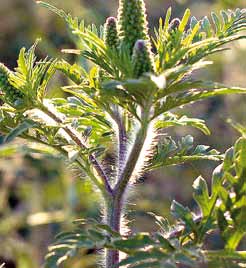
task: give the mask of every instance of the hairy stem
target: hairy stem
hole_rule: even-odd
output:
[[[136,134],[135,142],[134,143],[127,159],[125,159],[126,155],[126,136],[125,129],[123,124],[122,119],[118,121],[119,135],[119,173],[118,180],[113,190],[109,184],[109,180],[103,170],[101,166],[93,155],[89,155],[89,160],[97,172],[97,173],[101,179],[108,194],[105,199],[106,205],[106,223],[114,230],[120,233],[121,232],[121,228],[120,224],[122,215],[123,203],[124,194],[127,187],[129,181],[135,169],[147,135],[149,109],[142,109],[141,124],[139,129]],[[106,268],[112,268],[119,263],[119,252],[116,250],[106,250]],[[80,148],[87,149],[85,144],[83,142],[79,137],[75,130],[69,126],[62,127],[71,138]],[[56,122],[62,124],[63,120],[54,113],[45,107],[41,109]],[[97,185],[103,193],[103,189]]]
[[[108,178],[97,159],[96,159],[94,155],[90,154],[89,159],[91,163],[95,169],[98,175],[102,180],[106,190],[109,194],[112,194],[112,189],[109,183],[109,179]],[[73,128],[69,126],[66,126],[63,128],[65,131],[78,146],[83,149],[87,149],[86,145],[84,144],[76,132]],[[56,122],[60,124],[63,124],[63,120],[57,116],[54,112],[50,111],[47,107],[43,106],[42,105],[41,110]]]
[[[121,229],[120,223],[122,215],[123,201],[125,190],[130,179],[134,171],[146,138],[148,125],[147,121],[148,117],[148,112],[142,112],[142,122],[140,128],[136,134],[136,137],[130,153],[126,161],[125,159],[126,155],[126,135],[123,125],[118,124],[119,130],[119,159],[120,163],[119,170],[119,177],[114,190],[110,187],[109,181],[101,166],[93,155],[89,155],[89,160],[97,172],[101,179],[108,194],[105,199],[106,205],[106,223],[114,230],[120,233]],[[106,268],[112,268],[119,263],[119,252],[116,250],[106,250]],[[76,131],[69,126],[62,127],[66,132],[77,145],[81,148],[86,149],[86,145],[82,141],[77,134]],[[50,117],[56,122],[63,125],[63,120],[56,115],[56,114],[45,107],[42,107],[42,111]],[[99,185],[97,185],[102,192],[103,194],[103,188]],[[122,123],[122,120],[118,121]],[[121,169],[121,165],[122,167],[122,172]]]
[[[122,130],[121,132],[120,130],[119,137],[119,177],[121,176],[125,161],[127,152],[127,138],[126,134],[124,130]]]
[[[121,221],[124,199],[124,194],[130,179],[135,169],[147,135],[149,110],[147,109],[142,111],[142,118],[141,125],[139,129],[136,134],[135,141],[129,154],[128,158],[126,160],[126,143],[127,141],[124,126],[119,124],[122,120],[117,122],[119,129],[119,140],[118,138],[119,146],[119,164],[122,165],[122,170],[119,165],[119,173],[118,180],[113,190],[113,194],[111,202],[107,203],[106,220],[108,225],[114,230],[121,233]],[[106,250],[106,268],[112,268],[116,266],[119,262],[119,252],[114,250]]]
[[[137,163],[147,135],[147,131],[148,127],[147,118],[148,113],[147,112],[143,114],[143,120],[142,120],[140,128],[136,134],[136,137],[130,153],[125,164],[125,166],[119,179],[114,189],[114,193],[119,196],[120,199],[122,194],[123,195],[129,181],[135,169]]]
[[[109,211],[108,218],[108,224],[117,232],[121,233],[121,229],[120,222],[122,215],[123,204],[124,194],[129,181],[134,170],[140,154],[141,150],[143,146],[146,135],[146,129],[141,129],[138,133],[133,147],[129,157],[126,163],[126,165],[123,171],[119,181],[116,185],[114,191],[112,207]],[[119,261],[119,252],[117,251],[108,250],[106,253],[106,268],[112,268],[116,266]]]
[[[123,116],[120,114],[119,107],[117,107],[115,112],[113,116],[114,119],[117,124],[118,128],[118,177],[120,177],[123,169],[124,167],[127,151],[127,136],[125,126],[123,120]]]
[[[125,126],[123,121],[123,117],[118,106],[114,105],[113,104],[110,110],[109,108],[109,113],[111,117],[117,125],[118,131],[118,155],[118,175],[117,177],[119,178],[122,172],[123,167],[124,167],[126,155],[127,153],[127,135]]]
[[[107,208],[106,209],[106,223],[115,231],[116,231],[120,233],[121,229],[120,222],[121,224],[122,208],[122,200],[119,200],[114,197],[110,200],[110,201],[106,203]],[[119,251],[117,250],[112,250],[106,249],[106,268],[112,268],[116,266],[119,262]]]

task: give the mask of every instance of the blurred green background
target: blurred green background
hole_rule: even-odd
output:
[[[60,158],[50,158],[27,154],[19,154],[6,157],[0,154],[0,263],[5,262],[7,268],[36,268],[42,266],[47,247],[52,242],[54,235],[62,230],[72,228],[72,219],[90,217],[100,217],[100,212],[97,194],[88,180],[82,177],[76,168],[65,165]],[[24,46],[29,47],[40,36],[42,40],[37,51],[39,56],[45,56],[62,57],[61,48],[74,48],[73,38],[67,29],[63,21],[49,11],[39,7],[31,0],[0,0],[0,62],[4,63],[11,68],[15,67],[19,49]],[[193,207],[191,183],[200,174],[209,180],[212,170],[216,164],[206,162],[196,163],[162,169],[150,174],[145,174],[136,185],[128,205],[129,211],[127,218],[132,231],[151,231],[154,227],[153,220],[146,213],[150,211],[169,217],[169,208],[171,200],[175,199]],[[177,128],[168,133],[178,138],[186,134],[194,134],[196,143],[209,145],[222,152],[235,141],[237,134],[226,121],[229,118],[246,125],[246,96],[228,96],[216,98],[187,107],[182,111],[190,116],[195,116],[207,120],[208,125],[212,132],[212,136],[205,136],[198,132],[190,129]],[[173,7],[174,16],[181,17],[184,10],[188,7],[192,10],[192,14],[199,18],[214,10],[240,7],[245,9],[246,5],[245,0],[201,0],[197,1],[187,0],[146,0],[151,28],[157,25],[159,17],[163,17],[166,10],[169,6]],[[246,87],[246,40],[235,43],[231,46],[232,50],[213,57],[215,63],[213,67],[198,74],[220,82]],[[89,23],[103,24],[107,16],[116,14],[118,0],[72,0],[68,1],[56,0],[46,1],[66,10],[77,16],[83,18]],[[94,260],[89,253],[94,252],[83,252],[87,256],[69,262],[66,267],[80,268],[89,267],[95,267]],[[63,77],[57,76],[52,86],[53,90],[49,93],[54,96],[60,96],[59,85],[66,83]],[[73,61],[74,59],[65,55],[68,60]]]

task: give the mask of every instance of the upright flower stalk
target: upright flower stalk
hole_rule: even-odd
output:
[[[138,40],[135,45],[133,51],[132,61],[133,61],[134,76],[137,78],[138,78],[144,74],[145,73],[154,71],[153,62],[150,49],[148,45],[147,41],[143,40]]]
[[[136,41],[140,39],[149,41],[148,30],[148,26],[146,12],[145,4],[143,0],[119,0],[118,19],[118,28],[120,40],[122,45],[126,46],[131,50],[131,54]]]
[[[118,47],[119,43],[119,41],[117,29],[117,19],[114,17],[108,17],[106,21],[104,31],[104,38],[106,46],[112,49],[116,49]]]
[[[128,49],[132,58],[133,72],[133,77],[138,78],[145,73],[150,72],[154,70],[153,58],[152,57],[150,39],[148,33],[148,25],[144,0],[120,0],[119,5],[117,23],[117,28],[115,27],[116,19],[111,17],[107,19],[105,26],[105,35],[104,37],[106,45],[111,48],[116,48],[117,46],[122,46]],[[134,143],[130,148],[125,145],[125,137],[126,139],[122,116],[117,109],[115,118],[117,119],[119,135],[119,156],[118,177],[113,192],[112,200],[107,202],[106,215],[107,223],[111,228],[120,233],[121,233],[121,220],[126,190],[129,182],[135,170],[137,161],[141,152],[146,138],[148,125],[145,120],[148,116],[148,110],[146,107],[146,111],[142,112],[142,122],[139,129],[136,134]],[[119,255],[118,251],[106,250],[106,268],[113,268],[119,261]]]

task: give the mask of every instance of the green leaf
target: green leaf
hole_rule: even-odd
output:
[[[156,152],[153,156],[153,158],[150,158],[149,165],[144,170],[150,170],[170,165],[177,165],[182,163],[195,161],[202,160],[219,161],[223,159],[223,155],[222,155],[216,150],[212,149],[208,146],[202,145],[197,145],[194,150],[193,141],[193,137],[189,135],[185,136],[187,137],[183,137],[177,144],[171,137],[167,137],[160,141],[156,147]]]
[[[48,84],[50,80],[53,76],[55,72],[55,64],[56,60],[48,60],[48,58],[38,61],[36,59],[35,50],[40,40],[38,39],[31,48],[27,52],[24,47],[20,52],[18,61],[18,65],[15,69],[15,72],[11,73],[10,81],[12,86],[21,92],[23,96],[20,101],[22,102],[22,109],[25,110],[33,108],[39,106],[45,96]]]
[[[3,145],[1,146],[0,147],[0,158],[4,158],[13,156],[14,155],[18,152],[18,149],[16,145]]]
[[[201,26],[202,24],[202,29],[205,31],[208,38],[212,37],[213,34],[211,25],[209,20],[207,16],[206,16],[202,19]]]
[[[120,237],[120,234],[112,229],[111,227],[105,224],[99,224],[95,225],[98,226],[96,227],[102,230],[105,231],[112,236],[118,238]]]
[[[141,248],[155,244],[155,243],[147,234],[143,233],[139,233],[139,234],[124,240],[120,240],[113,242],[114,247],[122,251],[127,251],[135,249]]]
[[[224,25],[227,25],[229,21],[229,17],[227,13],[227,11],[226,13],[223,9],[220,13],[223,18]]]
[[[103,232],[98,231],[93,229],[89,229],[88,232],[92,240],[98,243],[98,242],[102,240],[104,243],[105,238],[105,234],[104,236]]]
[[[141,262],[143,264],[144,261],[150,259],[160,259],[160,260],[164,258],[165,256],[166,255],[162,252],[158,250],[151,250],[147,251],[140,251],[134,254],[134,256],[132,256],[128,257],[119,263],[119,266],[122,266],[136,264],[137,262]]]
[[[225,175],[224,172],[223,164],[219,165],[213,172],[212,179],[212,193],[213,195],[217,195],[223,182],[224,176]]]
[[[221,231],[223,232],[227,229],[228,225],[228,223],[224,215],[223,210],[222,212],[219,208],[217,212],[218,225]]]
[[[193,194],[194,198],[196,201],[198,203],[203,215],[203,217],[207,217],[210,213],[210,210],[211,208],[209,195],[208,188],[206,181],[200,176],[194,181],[193,186]]]
[[[172,13],[172,9],[170,6],[167,10],[165,18],[164,29],[163,28],[164,32],[168,30],[170,20]]]
[[[42,64],[37,72],[37,76],[41,77],[43,79],[41,80],[39,85],[37,85],[37,97],[40,102],[42,102],[47,92],[47,87],[49,82],[55,73],[55,70],[56,60],[46,61],[45,59],[42,63]],[[33,79],[35,79],[34,77]]]
[[[158,121],[155,123],[155,127],[158,129],[163,129],[174,126],[189,126],[194,127],[202,131],[204,134],[209,135],[210,135],[210,131],[206,125],[204,120],[199,119],[195,118],[189,118],[186,116],[182,116],[180,117],[176,115],[169,112],[162,114],[163,119]]]
[[[65,19],[68,19],[68,16],[67,15],[63,10],[59,9],[52,5],[48,3],[41,1],[36,1],[36,3],[43,7],[44,7],[55,13],[61,17]]]
[[[228,119],[227,122],[236,130],[243,136],[246,136],[246,125],[243,125],[239,123],[235,122],[231,119]]]
[[[87,72],[81,67],[76,64],[72,65],[71,65],[67,62],[64,60],[63,60],[55,63],[55,68],[63,73],[70,79],[78,85],[82,83],[83,79],[83,78],[88,76]]]
[[[225,248],[229,250],[235,250],[244,236],[245,235],[245,231],[240,230],[240,228],[237,229],[232,233],[228,239],[227,244],[226,242],[226,246]]]
[[[225,153],[225,155],[223,163],[223,169],[224,171],[228,171],[232,168],[233,164],[234,149],[233,148],[229,148]]]
[[[218,210],[217,217],[218,225],[221,231],[222,236],[225,242],[225,248],[233,251],[237,248],[242,239],[246,234],[246,226],[245,222],[246,212],[246,200],[245,196],[246,192],[246,186],[245,182],[246,172],[245,158],[246,150],[246,140],[243,136],[236,141],[234,148],[229,149],[226,153],[224,163],[218,167],[212,175],[218,177],[217,181],[222,185],[217,190],[220,198],[220,202],[218,206]]]
[[[159,268],[160,266],[158,262],[152,261],[148,261],[150,262],[147,262],[139,264],[132,265],[131,268],[153,268],[151,267],[155,268]],[[170,267],[164,266],[168,268]]]
[[[197,263],[185,254],[183,253],[178,253],[176,254],[175,255],[175,259],[180,263],[189,267],[194,267],[196,264]]]
[[[190,13],[190,9],[186,9],[186,10],[183,17],[181,21],[178,29],[181,33],[184,32],[185,28],[188,23],[190,17],[191,11]]]
[[[128,79],[124,81],[116,81],[112,80],[103,84],[104,94],[109,95],[109,94],[117,100],[117,103],[127,103],[133,105],[137,104],[141,106],[145,105],[146,101],[150,99],[152,95],[156,92],[159,87],[165,87],[165,76],[162,75],[158,77],[151,75],[141,76],[139,79]],[[107,101],[107,99],[104,100]]]
[[[217,13],[212,12],[211,14],[213,22],[216,28],[216,34],[218,35],[221,31],[221,24],[219,19],[217,15],[215,14]]]
[[[171,83],[165,90],[166,91],[161,92],[158,97],[160,98],[169,95],[167,94],[171,94],[189,90],[193,89],[214,89],[225,88],[225,85],[218,83],[210,81],[200,81],[192,80],[182,81],[182,80],[175,83]],[[193,64],[192,70],[199,68],[199,69],[208,65],[212,63],[211,62],[207,62],[206,65],[199,65],[201,64],[194,66]],[[180,70],[177,69],[177,73],[181,72],[180,71]],[[185,68],[182,70],[182,67],[181,70],[182,71],[185,71]],[[187,66],[187,70],[189,71],[189,69]]]
[[[194,16],[192,16],[190,22],[190,28],[193,29],[195,29],[193,28],[197,25],[198,21],[196,17]]]
[[[167,250],[171,250],[171,251],[175,249],[171,242],[172,241],[170,241],[162,235],[157,233],[156,236],[156,237],[160,243],[160,244],[162,248]],[[171,229],[170,228],[169,233],[165,233],[164,235],[168,236],[170,233]]]
[[[160,107],[157,108],[155,114],[153,118],[155,118],[163,113],[171,110],[178,107],[198,101],[212,97],[223,95],[232,94],[246,94],[246,89],[244,88],[232,87],[234,88],[224,88],[216,89],[212,91],[198,91],[200,90],[195,91],[191,91],[188,93],[184,95],[184,94],[179,95],[175,97],[168,96]]]
[[[187,151],[193,147],[194,140],[193,136],[189,135],[188,135],[184,137],[182,137],[181,142],[182,151]]]
[[[22,71],[24,75],[27,75],[28,71],[26,64],[25,56],[25,52],[26,50],[24,47],[20,50],[19,55],[17,62],[19,67]]]
[[[28,120],[26,120],[24,121],[11,131],[5,138],[5,142],[10,142],[25,132],[29,129],[34,127],[35,125],[36,127],[36,123],[34,121]]]
[[[196,231],[196,228],[191,211],[190,212],[189,208],[185,207],[176,201],[175,200],[172,202],[171,209],[171,214],[178,220],[183,222],[189,230],[190,231]]]
[[[198,154],[196,155],[201,155],[207,152],[207,151],[210,147],[211,146],[201,145],[197,145],[197,146],[194,151],[193,154],[195,155]]]

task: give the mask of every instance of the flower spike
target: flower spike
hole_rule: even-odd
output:
[[[143,0],[120,0],[119,4],[118,17],[118,26],[119,36],[123,45],[128,47],[132,54],[132,50],[137,40],[141,39],[150,41],[148,34],[148,26],[146,12],[145,4]]]
[[[104,38],[106,45],[110,48],[117,48],[119,44],[119,42],[117,30],[117,19],[114,17],[110,17],[106,19],[104,34]]]
[[[146,40],[138,40],[135,45],[133,50],[133,54],[132,58],[134,69],[134,75],[136,78],[140,77],[144,73],[153,71],[153,64],[151,52],[149,48],[148,44]]]

